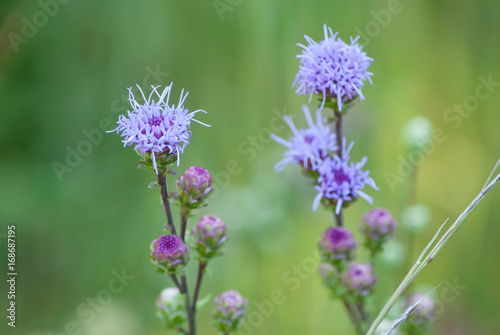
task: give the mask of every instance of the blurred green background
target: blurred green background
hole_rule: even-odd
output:
[[[97,144],[85,148],[85,131],[91,132],[126,110],[126,87],[174,83],[173,102],[183,88],[191,92],[184,106],[192,110],[204,109],[209,113],[198,118],[212,125],[209,129],[194,123],[192,140],[181,159],[180,172],[195,164],[210,169],[218,185],[216,194],[198,216],[211,212],[226,221],[230,241],[225,248],[225,256],[212,262],[210,276],[206,276],[201,296],[235,288],[250,300],[249,314],[258,310],[255,304],[270,299],[271,292],[280,289],[287,300],[261,319],[254,312],[250,334],[351,334],[351,327],[339,301],[330,301],[311,263],[320,234],[332,221],[327,211],[310,212],[315,192],[297,168],[289,167],[279,175],[272,170],[285,148],[269,140],[271,126],[279,136],[291,136],[276,115],[293,114],[298,125],[305,125],[300,109],[308,97],[295,95],[291,85],[298,68],[297,55],[305,33],[317,40],[323,37],[322,23],[328,23],[345,40],[362,32],[366,51],[375,61],[372,66],[374,86],[362,89],[366,99],[355,106],[346,118],[346,134],[357,143],[352,152],[353,159],[369,156],[367,167],[382,190],[366,192],[374,196],[376,206],[388,207],[398,219],[409,200],[411,178],[405,178],[392,189],[386,179],[387,171],[397,174],[400,157],[406,157],[401,129],[413,116],[426,115],[447,136],[419,165],[417,201],[430,206],[432,222],[413,245],[412,259],[446,218],[454,219],[478,193],[500,153],[499,85],[466,116],[446,111],[456,104],[473,103],[480,76],[500,82],[498,1],[297,1],[231,0],[191,2],[170,0],[122,1],[72,0],[65,3],[3,0],[0,5],[0,95],[2,118],[0,125],[0,223],[1,269],[6,272],[6,225],[17,224],[17,328],[8,328],[2,314],[1,334],[72,334],[64,327],[74,322],[81,334],[110,335],[163,334],[162,325],[154,314],[154,299],[170,281],[155,272],[149,260],[149,242],[160,234],[165,221],[157,190],[146,189],[154,174],[136,169],[137,155],[128,147],[124,149],[117,134],[103,134],[103,139],[94,131]],[[448,300],[429,334],[494,334],[499,330],[500,272],[498,265],[500,226],[499,189],[494,190],[416,283],[437,286],[442,280],[466,286]],[[124,269],[135,278],[105,306],[100,305],[92,320],[79,314],[76,309],[108,287],[114,271]],[[407,260],[400,268],[377,261],[379,282],[372,308],[378,311],[408,268]],[[359,238],[358,227],[362,214],[373,207],[361,200],[346,211],[347,224]],[[67,152],[80,148],[87,154],[57,177],[53,162],[66,165]],[[210,324],[210,306],[199,312],[199,334],[217,334]],[[300,278],[289,271],[305,262],[310,271],[293,284],[282,278]],[[0,281],[1,309],[6,313],[6,281]],[[228,164],[238,164],[235,174],[228,175]],[[398,238],[406,244],[406,234],[399,232]]]

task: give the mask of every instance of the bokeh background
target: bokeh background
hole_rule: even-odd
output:
[[[155,175],[136,169],[137,155],[128,147],[124,149],[117,134],[98,135],[126,109],[126,87],[173,84],[173,100],[183,87],[190,92],[185,107],[209,112],[198,119],[213,125],[209,129],[194,123],[192,140],[181,159],[180,172],[192,165],[206,166],[214,175],[218,188],[208,207],[197,214],[215,213],[225,221],[230,239],[224,257],[214,260],[204,282],[202,297],[234,287],[250,300],[250,313],[275,290],[281,290],[286,300],[265,317],[254,316],[249,334],[348,334],[353,331],[339,301],[330,301],[314,269],[313,255],[320,235],[333,219],[325,210],[310,211],[315,192],[297,168],[288,167],[282,174],[273,173],[273,168],[285,149],[268,139],[270,128],[283,138],[291,135],[279,120],[281,114],[294,114],[297,125],[304,125],[300,106],[307,103],[306,96],[297,96],[291,87],[298,65],[299,42],[304,44],[303,33],[320,40],[323,22],[329,24],[344,39],[363,33],[361,41],[373,62],[374,84],[363,89],[366,100],[357,104],[346,118],[346,134],[356,142],[352,158],[370,157],[367,166],[381,191],[369,190],[375,205],[389,208],[399,220],[410,200],[411,178],[404,177],[392,190],[385,175],[398,172],[401,157],[407,158],[402,133],[407,121],[416,116],[426,116],[447,137],[419,165],[416,201],[430,207],[431,224],[415,240],[412,251],[396,254],[392,261],[376,260],[379,283],[371,307],[378,311],[409,267],[407,257],[414,258],[446,218],[454,219],[478,193],[500,153],[500,86],[493,87],[489,98],[480,101],[467,116],[446,111],[475,95],[480,76],[500,82],[499,1],[299,1],[229,0],[192,2],[168,0],[125,1],[26,1],[2,0],[0,7],[0,152],[0,239],[2,272],[6,272],[6,225],[17,224],[17,328],[8,328],[2,315],[1,334],[72,334],[65,327],[74,321],[80,334],[110,335],[163,334],[162,325],[154,314],[154,299],[170,281],[155,272],[149,260],[149,242],[160,234],[165,221],[157,191],[146,188]],[[498,313],[500,271],[498,265],[500,226],[499,190],[495,189],[416,282],[434,287],[443,281],[460,283],[458,294],[450,294],[430,334],[496,334],[500,328]],[[135,278],[108,305],[100,305],[90,323],[76,309],[107,287],[114,271],[124,269]],[[346,220],[357,236],[362,214],[373,207],[361,200],[346,212]],[[199,312],[199,334],[217,334],[210,324],[210,306]],[[67,164],[68,152],[80,148],[86,155]],[[0,281],[1,309],[7,308],[5,279]],[[298,282],[291,269],[305,264],[308,270]],[[85,131],[93,133],[97,144],[84,148]],[[69,167],[61,174],[54,171],[54,163]],[[408,236],[401,230],[397,238],[406,246]],[[236,172],[228,175],[228,164],[237,164]]]

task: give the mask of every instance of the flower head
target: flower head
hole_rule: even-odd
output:
[[[192,166],[185,171],[184,175],[180,177],[176,182],[177,189],[179,193],[178,197],[181,202],[186,205],[191,205],[191,202],[200,203],[213,190],[212,186],[212,178],[209,172],[205,169],[200,167]]]
[[[352,255],[357,246],[357,242],[354,240],[351,230],[341,227],[329,227],[323,234],[323,236],[319,244],[323,257],[327,261],[339,260],[343,259],[348,260],[352,258]]]
[[[297,56],[300,60],[299,71],[292,86],[295,87],[297,94],[310,94],[309,103],[313,94],[322,95],[324,104],[326,97],[335,97],[341,111],[344,102],[356,98],[358,95],[362,101],[364,99],[361,90],[366,80],[372,83],[371,77],[374,73],[369,72],[368,68],[373,60],[362,51],[362,47],[356,43],[359,37],[354,39],[351,37],[350,45],[344,42],[325,24],[324,27],[324,33],[325,39],[317,43],[308,36],[304,36],[309,45],[305,46],[299,43],[298,45],[303,48],[302,54]]]
[[[357,296],[365,296],[369,294],[376,282],[376,277],[373,272],[372,265],[368,262],[363,263],[351,263],[345,274],[344,280],[345,284],[349,290]]]
[[[425,328],[431,324],[435,320],[436,314],[436,304],[432,298],[428,295],[420,293],[413,294],[404,301],[403,307],[406,309],[415,304],[417,304],[413,312],[407,317],[406,323],[407,327],[412,328]]]
[[[367,238],[367,243],[370,248],[374,249],[378,249],[384,243],[391,239],[397,226],[397,223],[392,216],[388,210],[383,208],[376,208],[363,215],[363,221],[361,225],[361,230]]]
[[[309,128],[305,129],[297,129],[294,124],[290,116],[285,116],[284,119],[293,132],[293,136],[287,141],[273,134],[270,135],[275,141],[290,149],[283,154],[285,158],[276,164],[274,168],[276,172],[281,172],[286,166],[290,162],[302,164],[305,169],[314,171],[320,162],[332,152],[338,150],[336,142],[336,135],[331,130],[330,126],[322,116],[320,108],[316,112],[316,123],[313,122],[310,112],[307,106],[303,106],[303,111],[308,124]]]
[[[184,244],[181,238],[177,235],[162,235],[157,239],[152,241],[151,246],[151,250],[152,252],[151,257],[154,263],[166,270],[168,272],[174,272],[178,269],[181,268],[187,264],[189,260],[189,247]]]
[[[123,139],[124,146],[131,145],[135,145],[134,149],[139,151],[143,158],[147,153],[151,154],[154,169],[158,175],[158,170],[156,162],[156,157],[162,155],[176,155],[179,164],[180,155],[188,143],[191,136],[190,125],[192,120],[206,126],[209,126],[194,119],[195,114],[199,112],[207,113],[201,109],[190,113],[183,105],[188,93],[184,94],[184,90],[182,90],[179,101],[177,105],[169,105],[169,98],[173,82],[165,88],[161,94],[157,91],[160,86],[156,87],[152,86],[153,90],[147,99],[139,86],[137,85],[145,102],[142,105],[137,102],[132,92],[132,88],[129,88],[129,100],[133,108],[133,111],[128,111],[128,116],[120,115],[117,128],[112,131],[121,132]],[[156,94],[158,100],[156,101],[152,94]]]
[[[223,333],[236,332],[240,324],[243,320],[246,314],[246,309],[248,304],[247,300],[240,295],[236,290],[229,290],[221,294],[214,299],[215,310],[213,314],[214,322],[215,326]]]
[[[366,184],[377,190],[378,188],[373,180],[369,175],[369,170],[363,172],[362,168],[365,164],[368,158],[364,157],[360,162],[355,163],[350,161],[349,153],[353,145],[352,141],[346,149],[346,142],[344,137],[341,158],[336,155],[332,157],[326,157],[318,166],[319,175],[315,189],[319,192],[314,201],[313,210],[317,209],[322,199],[329,205],[336,205],[336,214],[338,214],[343,205],[358,198],[358,195],[372,204],[372,198],[362,191]]]
[[[206,215],[199,220],[196,226],[193,227],[192,231],[196,241],[195,240],[196,249],[203,258],[210,258],[216,255],[220,247],[227,241],[227,237],[225,236],[226,228],[223,222],[220,218],[210,215]]]

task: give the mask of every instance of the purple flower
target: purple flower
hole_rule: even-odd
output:
[[[333,34],[332,30],[325,23],[324,28],[324,33],[325,39],[317,43],[308,36],[304,36],[309,45],[305,46],[299,43],[298,45],[303,48],[302,54],[296,57],[300,59],[299,71],[292,86],[296,88],[296,93],[300,95],[305,94],[310,94],[309,103],[314,93],[323,96],[322,106],[324,105],[326,97],[335,97],[339,107],[341,111],[344,102],[355,98],[359,96],[361,100],[364,100],[361,90],[366,80],[372,83],[371,76],[374,74],[366,70],[374,59],[367,57],[366,53],[362,51],[362,47],[356,43],[359,37],[353,39],[352,36],[350,45],[337,38],[337,33]]]
[[[323,257],[327,261],[339,260],[343,259],[348,260],[352,258],[352,255],[357,246],[357,242],[354,240],[351,230],[341,227],[329,227],[323,234],[323,236],[319,243],[319,244]]]
[[[360,196],[372,204],[372,198],[362,191],[366,184],[377,190],[379,190],[372,178],[369,177],[369,171],[363,171],[362,168],[365,164],[368,158],[364,157],[359,163],[349,162],[350,158],[349,153],[353,145],[352,141],[346,149],[346,142],[344,137],[342,151],[342,158],[337,156],[327,157],[318,165],[318,169],[319,175],[315,189],[319,192],[314,201],[313,206],[313,211],[318,208],[321,200],[323,199],[327,205],[336,205],[335,213],[338,214],[343,204],[353,201]]]
[[[179,193],[179,200],[187,205],[189,205],[192,200],[196,202],[200,202],[214,189],[210,186],[212,185],[212,178],[209,172],[205,169],[200,167],[192,166],[187,169],[184,174],[176,181],[176,185]]]
[[[351,263],[345,274],[344,281],[345,284],[350,291],[357,296],[365,296],[369,294],[376,282],[376,277],[373,272],[372,265],[368,262],[363,263]]]
[[[151,250],[152,252],[151,257],[154,262],[168,272],[174,272],[178,269],[181,268],[187,264],[189,260],[189,247],[184,244],[181,238],[177,235],[162,235],[157,239],[152,241],[151,246]]]
[[[436,316],[436,304],[433,299],[429,296],[425,294],[420,293],[416,293],[405,299],[403,306],[405,310],[416,303],[419,302],[415,309],[408,317],[406,323],[410,328],[413,327],[424,328],[434,321]]]
[[[128,111],[128,116],[120,115],[117,128],[112,131],[121,132],[123,139],[124,146],[129,145],[135,145],[134,149],[139,151],[143,157],[149,152],[152,158],[153,166],[158,175],[158,170],[155,157],[164,154],[168,155],[172,154],[177,156],[177,165],[179,165],[180,154],[189,142],[191,135],[190,126],[191,120],[206,126],[209,126],[194,119],[195,114],[199,112],[207,113],[201,109],[190,113],[183,105],[188,93],[184,94],[184,90],[182,90],[179,101],[177,105],[169,105],[169,98],[173,82],[170,85],[165,88],[161,94],[157,90],[160,86],[156,87],[152,86],[153,90],[147,99],[139,86],[137,85],[141,93],[144,100],[144,104],[139,104],[136,100],[132,92],[132,88],[129,88],[129,99],[134,111]],[[153,93],[156,93],[158,101],[153,97]]]
[[[223,333],[235,332],[246,315],[246,310],[248,303],[236,290],[229,290],[221,294],[214,299],[215,310],[213,314],[214,322],[215,326]]]
[[[221,246],[221,245],[227,241],[227,237],[225,236],[226,228],[223,222],[220,218],[210,215],[201,217],[196,226],[193,227],[192,231],[196,241],[195,240],[196,249],[203,258],[210,258],[216,255],[218,250]]]
[[[291,129],[294,135],[287,141],[273,134],[270,135],[275,141],[285,146],[289,149],[284,155],[285,158],[277,163],[274,168],[276,172],[280,172],[285,168],[288,163],[293,162],[294,165],[298,163],[304,166],[305,169],[314,171],[319,163],[332,152],[339,150],[336,141],[336,136],[331,130],[330,126],[322,116],[320,108],[316,112],[316,123],[313,122],[310,112],[307,106],[303,106],[303,111],[308,124],[309,128],[305,129],[297,129],[294,124],[290,116],[285,116],[284,119]]]
[[[361,225],[361,230],[369,240],[369,244],[373,247],[380,247],[384,243],[391,239],[397,226],[397,223],[392,216],[388,210],[383,208],[376,208],[363,215],[363,221]]]

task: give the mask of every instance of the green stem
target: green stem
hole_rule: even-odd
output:
[[[428,249],[434,241],[434,239],[429,243],[413,266],[381,311],[370,327],[366,335],[373,335],[378,326],[397,300],[409,285],[423,269],[428,264],[432,261],[443,246],[455,233],[484,198],[500,179],[500,174],[499,174],[485,187],[484,187],[478,195],[460,215],[426,256],[424,256]]]
[[[359,335],[363,335],[364,333],[363,329],[362,328],[362,319],[357,308],[356,307],[353,303],[349,301],[348,297],[345,295],[341,297],[344,305],[353,324],[357,334]]]

